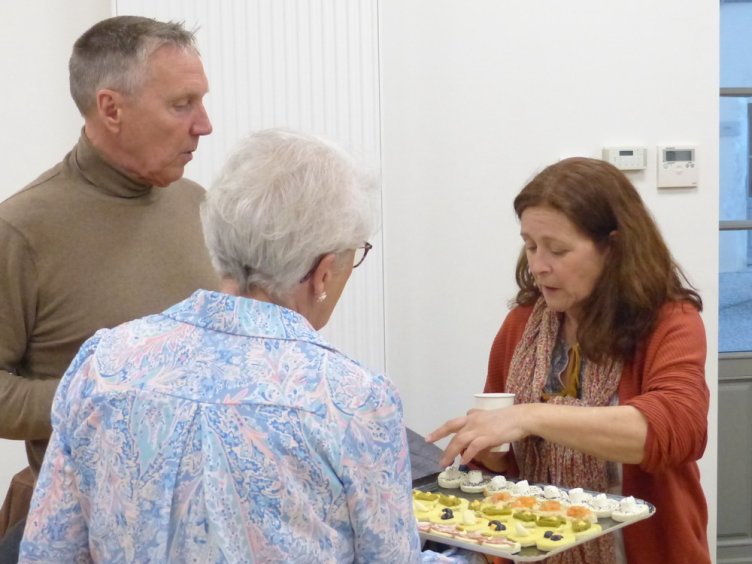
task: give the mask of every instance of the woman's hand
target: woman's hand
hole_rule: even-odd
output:
[[[444,467],[452,463],[457,455],[461,454],[463,465],[477,457],[479,461],[490,469],[494,469],[491,465],[496,466],[505,465],[496,453],[484,452],[493,447],[506,443],[519,440],[526,436],[521,423],[527,405],[523,404],[495,410],[485,410],[471,409],[466,416],[450,420],[426,436],[426,442],[435,442],[452,434],[454,436],[445,450],[440,463]]]
[[[485,466],[485,458],[492,453],[478,455],[483,451],[501,444],[520,440],[531,435],[538,436],[548,441],[566,446],[606,460],[631,464],[640,464],[643,458],[648,428],[647,418],[634,407],[629,405],[598,407],[569,406],[540,403],[527,403],[496,410],[469,410],[466,416],[450,420],[425,437],[428,442],[433,442],[454,434],[442,457],[441,464],[447,467],[460,453],[464,464],[477,457]]]

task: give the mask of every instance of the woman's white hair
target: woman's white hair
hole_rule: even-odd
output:
[[[338,253],[359,247],[374,233],[377,222],[376,198],[378,186],[376,177],[360,167],[352,157],[335,145],[317,136],[281,129],[268,129],[254,133],[242,140],[224,166],[218,178],[207,193],[201,212],[205,241],[214,266],[220,276],[232,278],[244,289],[257,287],[276,297],[286,297],[326,253]]]

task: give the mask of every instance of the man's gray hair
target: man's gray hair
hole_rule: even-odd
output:
[[[147,76],[147,63],[150,56],[162,46],[170,45],[198,53],[195,34],[185,29],[181,23],[160,21],[138,16],[118,16],[100,21],[89,29],[75,42],[69,64],[70,91],[74,101],[83,117],[96,106],[96,92],[104,87],[129,95],[137,92]]]
[[[234,279],[243,290],[257,286],[276,298],[285,298],[326,253],[339,253],[359,247],[373,234],[377,226],[378,180],[340,148],[317,136],[281,129],[269,129],[254,133],[242,141],[226,163],[217,180],[209,190],[201,209],[205,240],[214,266],[220,276]]]

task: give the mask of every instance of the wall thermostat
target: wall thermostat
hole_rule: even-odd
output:
[[[647,168],[647,147],[609,147],[602,150],[602,160],[610,163],[620,170],[643,170]]]
[[[696,148],[693,146],[662,146],[658,148],[657,163],[657,188],[670,188],[697,187],[698,183],[698,173],[696,159]]]

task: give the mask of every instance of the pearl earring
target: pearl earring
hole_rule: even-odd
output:
[[[327,295],[325,291],[323,291],[316,299],[317,303],[321,303],[325,301],[327,297]]]

